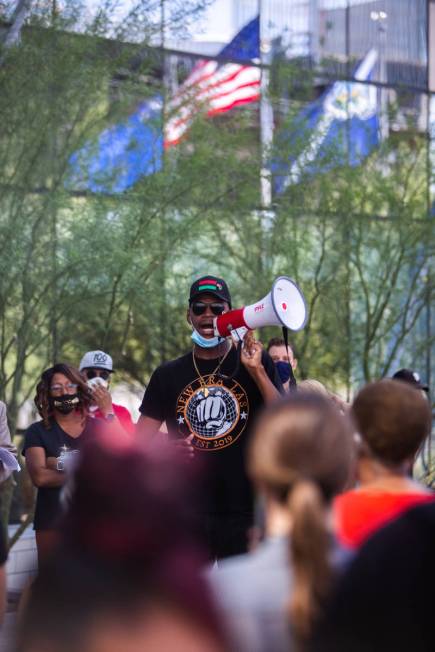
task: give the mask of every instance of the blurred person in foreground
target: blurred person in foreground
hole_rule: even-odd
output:
[[[110,391],[110,387],[111,377],[113,373],[113,361],[111,356],[103,351],[99,350],[95,351],[88,351],[82,358],[79,366],[79,370],[85,377],[92,393],[92,400],[89,407],[89,416],[112,421],[114,425],[119,424],[128,434],[134,434],[135,430],[131,415],[128,409],[123,406],[113,403]]]
[[[324,396],[332,400],[343,413],[346,413],[351,406],[337,394],[328,389],[319,381],[315,379],[304,379],[298,383],[298,392],[305,394],[316,394]]]
[[[206,584],[200,572],[202,557],[192,533],[191,509],[195,493],[186,491],[186,484],[175,457],[166,451],[154,450],[152,458],[139,444],[110,431],[84,443],[73,477],[74,488],[68,510],[61,524],[59,542],[49,558],[41,566],[23,615],[18,634],[17,652],[159,652],[173,650],[180,652],[224,652],[225,644]]]
[[[232,636],[233,648],[239,652],[276,652],[292,649],[303,643],[320,614],[333,582],[334,574],[347,562],[347,553],[336,545],[329,528],[330,501],[346,485],[351,469],[354,448],[351,425],[330,400],[320,396],[294,394],[264,411],[256,426],[248,458],[248,471],[265,506],[265,540],[253,552],[220,562],[218,568],[210,571],[209,578]]]
[[[353,548],[360,546],[371,534],[410,507],[435,501],[435,494],[426,487],[412,480],[408,473],[418,449],[430,433],[431,425],[431,411],[426,396],[411,385],[395,380],[385,379],[368,385],[356,395],[351,411],[360,440],[357,467],[358,487],[337,497],[334,503],[334,516],[337,535],[343,544]]]
[[[37,491],[34,525],[39,562],[50,552],[57,538],[57,522],[60,512],[60,493],[66,477],[65,473],[67,460],[79,449],[82,441],[94,435],[101,421],[88,418],[88,409],[90,398],[90,392],[79,371],[64,363],[58,363],[43,372],[36,388],[35,404],[41,419],[30,426],[25,433],[23,452],[30,477]]]
[[[292,388],[296,387],[296,381],[294,375],[294,371],[296,370],[298,361],[291,346],[286,347],[284,339],[275,337],[270,339],[266,349],[273,361],[280,377],[284,389],[287,393]]]
[[[207,275],[198,279],[191,285],[186,318],[192,329],[192,349],[187,353],[158,367],[153,373],[146,389],[140,409],[141,415],[137,425],[139,438],[148,443],[156,434],[162,422],[166,421],[171,440],[193,457],[200,459],[205,469],[203,486],[200,492],[204,502],[200,508],[200,523],[211,561],[246,551],[248,543],[248,531],[253,523],[254,507],[252,487],[245,470],[245,451],[251,435],[253,418],[260,407],[279,398],[282,386],[271,359],[250,331],[246,334],[239,354],[231,339],[214,336],[213,320],[231,308],[231,296],[225,280]]]
[[[434,553],[435,531],[435,503],[430,503],[410,509],[392,523],[377,531],[362,547],[359,553],[339,582],[326,610],[325,617],[315,633],[309,651],[315,652],[432,652],[434,648],[434,627],[433,588],[435,584],[435,558]]]

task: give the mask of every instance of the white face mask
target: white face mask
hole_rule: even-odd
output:
[[[201,335],[195,328],[192,333],[191,338],[195,344],[202,348],[212,348],[218,346],[222,342],[226,339],[221,337],[217,336],[211,338],[206,338]]]
[[[108,387],[108,382],[102,378],[97,376],[91,379],[87,380],[87,384],[90,388],[92,390],[96,389],[99,386],[103,386],[106,390]]]

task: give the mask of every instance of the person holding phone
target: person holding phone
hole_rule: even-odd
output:
[[[131,415],[128,409],[120,405],[114,404],[110,392],[110,387],[111,377],[114,371],[112,357],[108,354],[100,350],[89,351],[82,357],[79,367],[80,372],[85,376],[88,385],[91,389],[93,399],[89,407],[89,413],[91,417],[103,419],[117,423],[121,426],[123,430],[129,434],[133,434],[135,430]]]

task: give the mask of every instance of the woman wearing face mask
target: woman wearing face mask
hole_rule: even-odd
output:
[[[37,490],[34,524],[39,562],[51,550],[57,539],[56,522],[60,509],[60,492],[66,478],[65,463],[69,453],[79,449],[80,441],[87,437],[98,428],[98,420],[88,418],[88,408],[90,400],[89,389],[78,371],[66,364],[59,363],[43,372],[36,389],[35,404],[42,419],[32,424],[26,432],[23,452],[30,477]]]

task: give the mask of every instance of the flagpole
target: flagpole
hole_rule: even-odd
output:
[[[272,177],[269,165],[269,160],[273,139],[273,109],[269,94],[270,66],[272,55],[270,41],[265,37],[262,27],[262,1],[258,0],[259,40],[259,51],[261,76],[260,81],[260,139],[261,159],[260,182],[260,195],[261,207],[259,213],[262,238],[262,250],[260,258],[260,264],[262,268],[260,272],[266,280],[268,268],[270,270],[271,255],[268,236],[274,219],[274,212],[272,208]]]
[[[261,207],[263,211],[270,211],[272,203],[272,182],[271,173],[268,164],[268,159],[273,140],[273,110],[269,95],[270,66],[272,55],[270,42],[264,36],[262,28],[262,1],[258,0],[259,30],[259,48],[261,71],[261,80],[260,87],[261,91],[260,104],[260,129],[261,163]],[[266,219],[271,219],[269,214]]]
[[[166,43],[165,34],[165,0],[160,0],[161,18],[161,40],[163,87],[162,90],[162,109],[161,113],[162,131],[162,169],[164,172],[166,167],[164,142],[165,140],[165,126],[168,82],[167,61],[165,47]],[[159,286],[162,292],[161,296],[165,297],[166,277],[166,264],[164,252],[166,251],[167,227],[164,211],[159,217],[160,222],[158,235],[160,254],[160,263],[158,272]],[[166,344],[167,324],[168,318],[166,300],[160,301],[159,312],[159,327],[160,331],[159,346],[159,350],[160,362],[163,363],[166,359]]]
[[[351,397],[352,377],[352,319],[351,298],[352,272],[350,263],[352,236],[350,219],[347,214],[344,219],[344,234],[345,267],[344,274],[345,278],[344,297],[345,304],[344,317],[344,327],[346,335],[347,344],[345,350],[346,399],[349,403]],[[350,79],[350,5],[349,0],[347,0],[345,12],[345,26],[346,34],[345,36],[347,79]],[[347,119],[346,124],[346,162],[349,167],[350,160],[350,148],[351,144],[350,123],[349,116],[350,86],[349,81],[347,85],[346,102]]]
[[[432,82],[431,65],[432,45],[435,46],[432,42],[433,27],[431,23],[435,18],[435,3],[431,0],[427,0],[426,7],[426,36],[427,70],[426,84],[427,96],[427,219],[434,221],[433,207],[435,200],[435,188],[433,176],[433,171],[435,168],[435,96],[431,92],[433,89]],[[433,321],[435,316],[435,312],[432,301],[433,295],[433,283],[434,275],[431,267],[428,263],[427,268],[426,289],[425,330],[426,342],[425,361],[426,381],[432,388],[432,348],[430,344],[432,336]],[[428,451],[428,455],[427,464],[430,469],[432,466],[432,455],[433,437],[429,436],[427,445]]]
[[[166,59],[165,47],[166,43],[165,36],[165,0],[160,0],[161,24],[160,36],[161,38],[162,67],[162,109],[161,113],[162,133],[163,141],[162,164],[163,170],[165,166],[165,153],[164,149],[165,131],[165,127],[167,92],[167,82]]]

